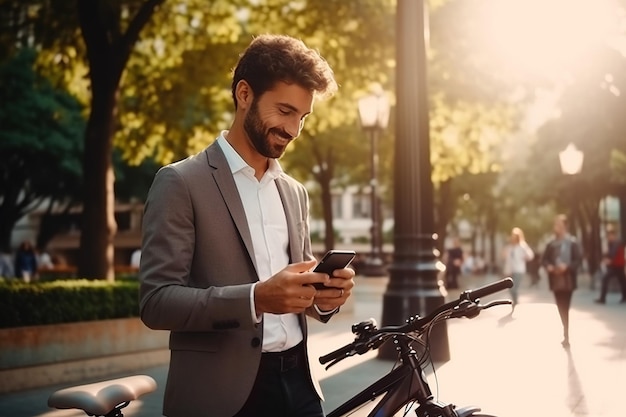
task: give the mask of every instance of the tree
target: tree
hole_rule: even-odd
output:
[[[355,99],[375,81],[390,89],[393,84],[393,15],[395,8],[392,0],[342,1],[338,0],[295,2],[285,0],[239,1],[214,0],[210,2],[193,0],[179,2],[149,1],[79,1],[77,9],[66,3],[31,0],[19,4],[3,3],[14,38],[32,39],[42,50],[41,65],[61,83],[82,90],[80,96],[89,103],[89,119],[85,134],[84,161],[85,189],[79,274],[86,277],[112,277],[112,239],[116,228],[113,215],[114,179],[111,158],[114,148],[118,148],[123,158],[135,165],[150,157],[160,164],[179,159],[208,145],[220,129],[227,128],[232,110],[229,69],[237,63],[233,51],[241,50],[254,34],[270,30],[300,37],[308,44],[319,49],[335,69],[342,93],[317,108],[307,124],[306,134],[285,158],[285,165],[291,167],[289,160],[300,161],[313,154],[303,143],[315,143],[319,160],[311,160],[310,168],[340,167],[341,171],[332,173],[334,178],[365,178],[367,156],[356,121]],[[390,182],[391,146],[381,148],[381,175]],[[324,188],[330,185],[328,173],[318,177]]]
[[[147,0],[136,5],[132,3],[124,7],[118,2],[79,0],[77,4],[78,17],[88,63],[91,93],[90,112],[85,133],[85,142],[83,162],[84,179],[83,206],[78,274],[84,277],[113,279],[113,241],[116,231],[116,225],[114,215],[114,175],[112,161],[118,94],[122,76],[132,50],[138,40],[142,29],[163,0]],[[124,19],[127,13],[130,19]]]
[[[13,58],[0,65],[0,102],[5,103],[0,110],[0,158],[3,162],[0,168],[0,248],[9,250],[12,229],[17,221],[46,202],[51,207],[56,203],[70,205],[76,201],[81,180],[80,154],[81,150],[81,138],[84,122],[81,113],[82,109],[78,101],[64,91],[52,87],[49,81],[34,70],[36,52],[31,49],[22,49]]]

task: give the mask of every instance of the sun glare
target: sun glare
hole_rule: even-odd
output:
[[[614,0],[485,0],[485,8],[481,17],[483,30],[481,35],[487,52],[493,55],[504,70],[520,75],[546,77],[556,81],[566,76],[576,66],[592,65],[590,61],[599,46],[614,42],[616,36],[623,39],[624,11],[620,9]]]

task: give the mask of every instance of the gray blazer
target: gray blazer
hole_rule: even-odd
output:
[[[140,308],[142,321],[151,329],[170,330],[171,359],[164,400],[164,414],[171,417],[217,416],[232,416],[242,407],[252,388],[260,361],[264,323],[257,324],[252,320],[250,305],[251,286],[258,280],[254,259],[252,241],[243,206],[230,169],[220,146],[215,142],[201,153],[160,169],[154,179],[144,208],[142,251],[140,270]],[[313,258],[309,234],[308,213],[308,196],[304,187],[292,178],[284,174],[275,180],[285,211],[288,225],[290,261],[297,262]],[[314,308],[309,308],[306,314],[326,322],[331,316],[320,317]],[[307,332],[305,314],[299,316],[306,343]],[[310,378],[321,399],[321,392],[315,378]]]

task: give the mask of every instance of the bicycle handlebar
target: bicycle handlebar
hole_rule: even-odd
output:
[[[471,301],[475,301],[479,298],[507,289],[512,288],[514,284],[512,278],[505,278],[500,280],[483,286],[472,290],[465,291],[464,294],[467,294]]]
[[[370,350],[374,346],[375,340],[379,345],[384,341],[381,337],[385,334],[404,334],[419,331],[430,323],[439,315],[458,306],[462,301],[469,301],[474,304],[478,299],[512,287],[514,281],[510,278],[505,278],[500,280],[475,289],[462,292],[458,299],[452,301],[442,305],[423,318],[411,319],[405,325],[390,326],[386,326],[377,330],[373,326],[373,331],[368,332],[366,339],[353,342],[319,358],[320,364],[325,364],[329,362],[334,361],[330,366],[339,361],[355,354],[362,354]],[[505,302],[492,302],[482,307],[487,308],[497,305],[503,304]]]
[[[354,343],[351,343],[338,349],[326,355],[321,356],[319,359],[320,364],[325,364],[334,360],[339,360],[349,356],[353,350],[354,346]]]

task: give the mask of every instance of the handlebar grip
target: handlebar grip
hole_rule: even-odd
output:
[[[503,279],[472,290],[467,290],[467,297],[473,301],[482,297],[513,287],[513,280],[510,278],[505,278]]]
[[[354,345],[351,343],[336,350],[326,355],[320,357],[319,360],[320,364],[325,364],[334,360],[340,357],[345,356],[350,352],[353,350]]]

